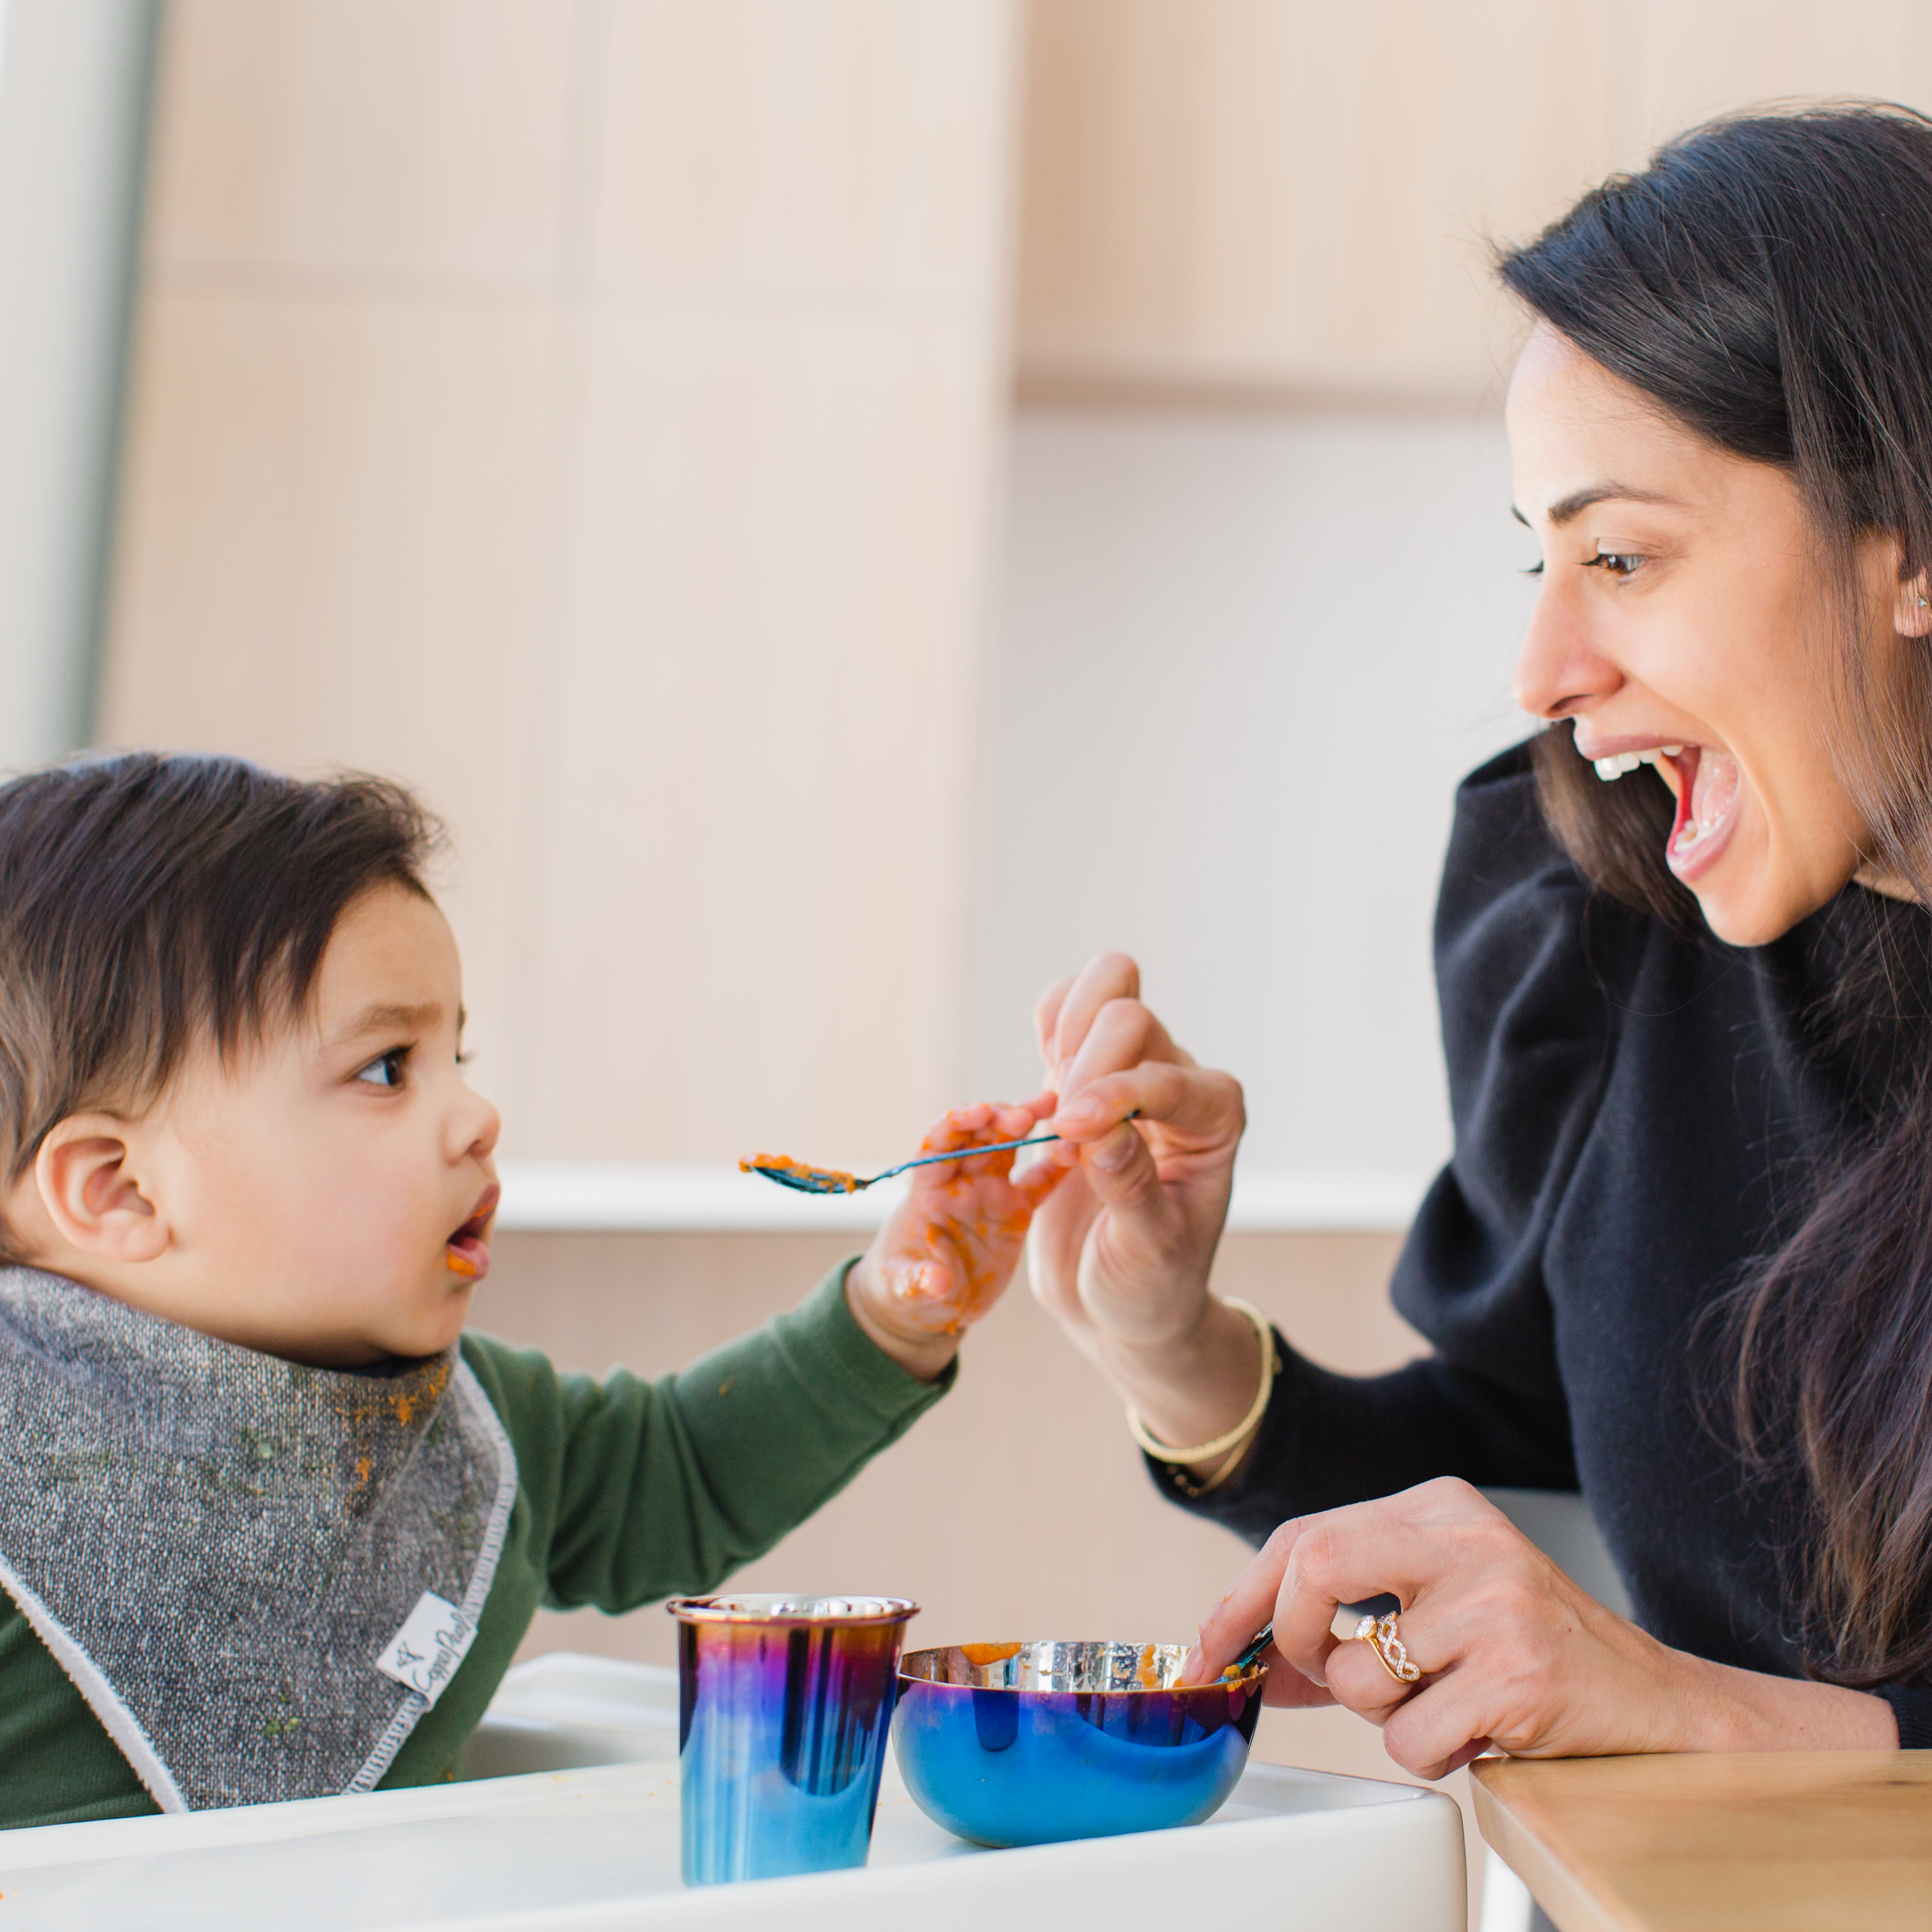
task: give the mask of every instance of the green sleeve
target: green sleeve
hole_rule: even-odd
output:
[[[602,1379],[558,1373],[542,1356],[472,1336],[464,1349],[517,1448],[520,1482],[539,1530],[547,1604],[620,1612],[672,1594],[704,1592],[770,1547],[844,1486],[871,1457],[901,1435],[951,1386],[955,1366],[930,1384],[911,1376],[872,1343],[850,1312],[844,1289],[850,1261],[836,1268],[800,1307],[655,1382],[618,1369]]]
[[[704,1591],[768,1548],[844,1486],[872,1455],[898,1436],[950,1387],[955,1370],[927,1384],[901,1369],[865,1337],[844,1300],[844,1263],[795,1311],[656,1383],[617,1370],[603,1379],[558,1373],[543,1356],[469,1334],[462,1351],[511,1438],[518,1462],[518,1491],[472,1649],[436,1704],[415,1726],[380,1783],[387,1790],[452,1776],[464,1741],[479,1720],[541,1603],[621,1612],[668,1594]],[[0,1592],[0,1827],[150,1814],[158,1808],[79,1692],[10,1600]]]

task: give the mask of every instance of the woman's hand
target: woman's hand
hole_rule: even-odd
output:
[[[1888,1706],[1868,1694],[1722,1666],[1666,1647],[1589,1598],[1468,1484],[1444,1478],[1395,1496],[1282,1524],[1203,1626],[1186,1681],[1211,1679],[1272,1619],[1267,1702],[1294,1705],[1336,1701],[1381,1726],[1390,1758],[1415,1775],[1439,1778],[1495,1745],[1516,1756],[1556,1756],[1678,1751],[1895,1748],[1898,1731]],[[1400,1637],[1424,1676],[1414,1685],[1396,1682],[1369,1643],[1336,1638],[1330,1628],[1340,1606],[1387,1594],[1401,1600]]]
[[[1260,1369],[1259,1342],[1249,1321],[1208,1295],[1208,1278],[1229,1201],[1234,1154],[1245,1123],[1241,1089],[1232,1076],[1199,1068],[1140,1000],[1138,967],[1121,954],[1104,954],[1043,997],[1035,1012],[1040,1051],[1058,1104],[1052,1120],[1078,1166],[1035,1219],[1028,1255],[1034,1292],[1161,1438],[1180,1446],[1209,1441],[1239,1421],[1254,1396]]]
[[[986,1315],[1005,1289],[1021,1256],[1034,1211],[1064,1178],[1065,1166],[1048,1161],[1016,1176],[1013,1152],[912,1169],[909,1192],[847,1276],[848,1303],[871,1340],[916,1376],[931,1380],[953,1358],[964,1329]],[[982,1103],[951,1112],[928,1132],[918,1150],[922,1154],[1025,1138],[1049,1110],[1050,1096],[1011,1106]]]

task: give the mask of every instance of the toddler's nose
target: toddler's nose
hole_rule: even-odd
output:
[[[496,1106],[484,1096],[467,1090],[452,1120],[452,1157],[459,1160],[470,1156],[487,1159],[493,1153],[500,1136],[501,1117]]]

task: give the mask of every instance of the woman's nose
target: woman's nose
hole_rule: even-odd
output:
[[[1624,682],[1620,669],[1595,644],[1585,614],[1556,593],[1556,587],[1546,580],[1522,643],[1512,682],[1515,702],[1526,713],[1552,719],[1574,715],[1588,700],[1610,694]]]

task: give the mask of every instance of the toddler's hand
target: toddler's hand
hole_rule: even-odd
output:
[[[914,1373],[930,1380],[952,1358],[964,1329],[988,1312],[1006,1286],[1022,1255],[1031,1215],[1067,1172],[1071,1157],[1056,1147],[1022,1174],[1014,1175],[1012,1151],[913,1169],[908,1194],[848,1276],[847,1294],[854,1315],[872,1340]],[[927,1133],[919,1150],[922,1154],[1024,1138],[1052,1109],[1052,1096],[1010,1106],[981,1103],[950,1112]]]

